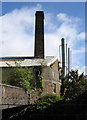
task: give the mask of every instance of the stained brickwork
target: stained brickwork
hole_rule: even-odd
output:
[[[59,82],[52,81],[48,80],[44,80],[44,94],[57,94],[55,95],[60,96],[60,89],[61,83]],[[54,93],[53,89],[53,85],[55,82],[56,88],[56,92]]]
[[[43,69],[43,76],[44,80],[48,80],[53,81],[60,82],[59,77],[59,72],[50,67],[47,67]]]
[[[44,58],[44,15],[43,11],[37,11],[35,15],[36,16],[36,20],[35,23],[36,21],[35,26],[35,46],[34,57],[37,58]]]
[[[60,96],[60,92],[61,82],[59,78],[59,74],[58,67],[56,67],[57,63],[57,60],[51,67],[49,66],[50,67],[45,67],[43,70],[43,74],[44,88],[44,92],[49,94],[57,94],[55,95]],[[56,92],[54,93],[53,88],[53,84],[57,85],[56,86]],[[55,68],[55,69],[54,70],[54,68]]]

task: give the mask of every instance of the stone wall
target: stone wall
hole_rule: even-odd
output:
[[[10,85],[0,84],[0,109],[4,109],[18,106],[22,105],[26,105],[34,103],[39,97],[38,94],[39,93],[32,90],[28,92],[27,92],[23,89],[19,87],[12,86]]]
[[[21,88],[9,85],[0,84],[0,109],[4,109],[18,106],[22,105],[26,105],[34,103],[39,97],[38,94],[38,92],[33,91],[33,90],[29,92],[29,93],[25,91]],[[60,86],[61,86],[60,82],[57,82],[48,80],[44,80],[44,90],[42,94],[42,95],[47,94],[57,94],[55,95],[60,96]],[[53,84],[56,84],[56,93],[53,92]]]
[[[2,89],[2,108],[4,108],[2,109],[11,107],[15,106],[24,105],[28,104],[28,97],[27,92],[24,92],[26,91],[21,88],[13,86],[8,85],[0,84],[0,89]]]

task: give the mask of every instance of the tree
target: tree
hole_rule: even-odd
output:
[[[74,98],[81,94],[87,90],[87,80],[85,79],[85,75],[83,73],[80,75],[78,74],[78,70],[74,71],[73,69],[69,74],[69,75],[64,81],[64,88],[66,88],[65,95],[63,95],[67,98]]]

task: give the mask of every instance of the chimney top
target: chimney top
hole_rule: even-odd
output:
[[[36,13],[43,13],[44,15],[44,11],[36,11]]]

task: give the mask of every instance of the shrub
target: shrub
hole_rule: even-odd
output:
[[[36,108],[37,109],[42,110],[46,108],[54,103],[55,103],[63,99],[63,98],[57,96],[52,94],[47,94],[41,97],[35,102]]]

